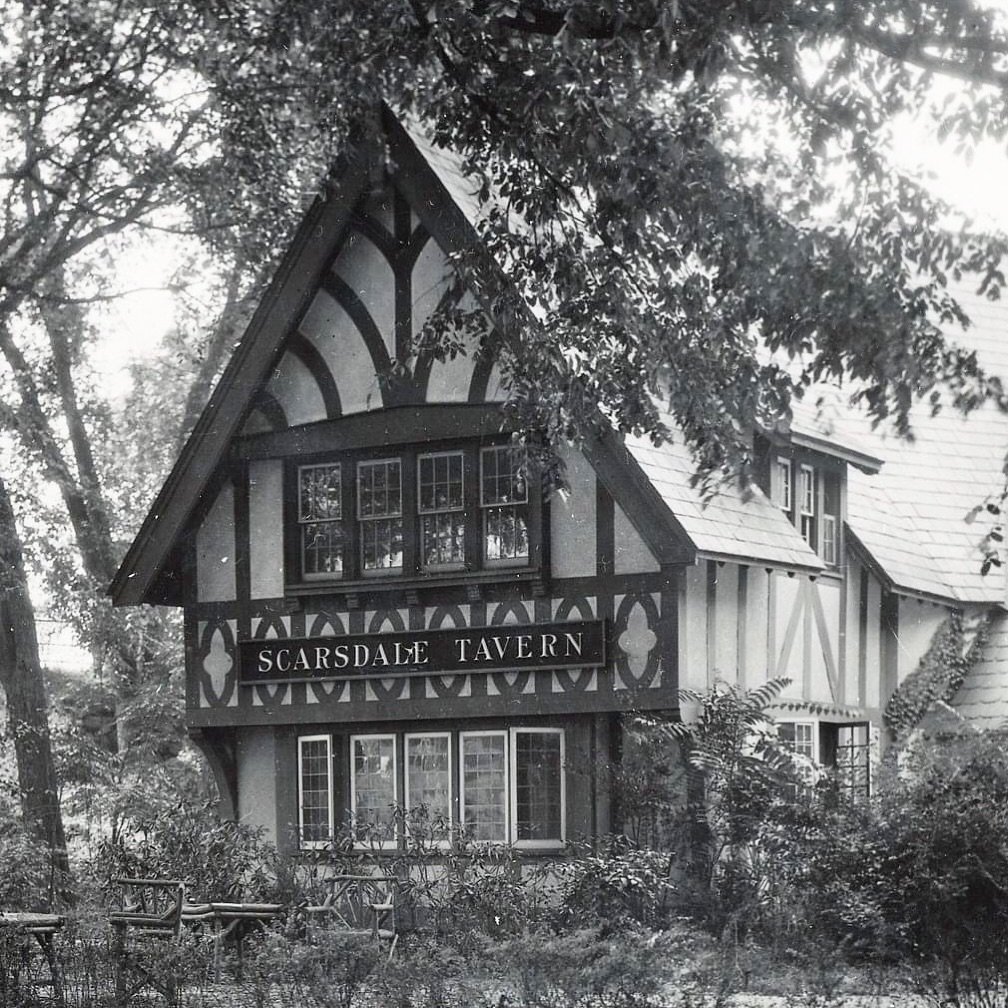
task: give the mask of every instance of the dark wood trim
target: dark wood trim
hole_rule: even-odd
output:
[[[595,437],[586,439],[581,447],[600,480],[623,509],[628,518],[661,565],[691,563],[695,556],[695,550],[685,531],[653,485],[611,430],[607,429]]]
[[[664,583],[661,589],[661,609],[658,628],[663,681],[663,685],[670,690],[673,697],[678,698],[680,675],[679,663],[680,653],[679,635],[680,601],[683,596],[685,579],[681,576],[682,568],[662,570]]]
[[[229,821],[238,821],[238,789],[236,743],[234,729],[210,726],[204,727],[195,727],[190,724],[188,735],[190,739],[206,759],[218,789],[219,801],[217,808],[218,815],[223,819]]]
[[[600,577],[606,577],[615,573],[615,503],[611,494],[601,481],[596,478],[595,482],[596,526],[595,530],[596,546],[596,574]]]
[[[323,356],[309,339],[296,330],[291,334],[286,343],[285,349],[301,362],[309,371],[317,385],[324,404],[327,418],[334,419],[342,415],[341,403],[336,382]]]
[[[744,690],[748,685],[748,657],[747,648],[748,626],[748,578],[749,568],[745,565],[738,565],[737,570],[737,607],[736,630],[737,677],[739,687]]]
[[[491,439],[511,432],[511,427],[499,406],[484,404],[437,404],[433,405],[411,405],[348,415],[340,418],[302,425],[280,432],[268,432],[252,435],[236,440],[234,450],[238,458],[259,459],[330,454],[341,450],[467,439]]]
[[[432,235],[421,221],[413,230],[404,246],[398,252],[399,261],[405,266],[412,270],[430,239]]]
[[[354,230],[359,233],[361,237],[371,242],[381,253],[391,267],[400,253],[395,236],[378,220],[370,212],[359,212],[354,214],[352,225]]]
[[[400,365],[405,365],[411,353],[412,343],[412,262],[398,255],[393,264],[394,286],[394,334],[395,360]],[[411,235],[411,208],[400,190],[396,189],[392,193],[394,225],[397,250],[408,246]]]
[[[320,276],[324,273],[344,235],[352,211],[369,184],[370,165],[377,155],[371,148],[352,151],[341,179],[330,179],[327,195],[318,198],[306,215],[201,416],[108,589],[116,606],[143,603],[189,518],[193,501],[201,492],[226,454],[230,441],[246,417],[250,398],[262,384],[275,357],[279,335],[288,333],[291,321],[299,319],[313,298]]]
[[[863,563],[860,567],[859,592],[859,629],[858,652],[858,690],[857,705],[864,705],[867,701],[867,660],[868,638],[869,596],[869,573],[867,568]]]
[[[190,609],[201,619],[255,619],[302,611],[334,610],[343,613],[349,612],[346,595],[355,594],[361,607],[369,608],[402,608],[408,605],[407,593],[416,591],[418,598],[414,604],[423,606],[460,605],[470,601],[468,593],[472,583],[477,585],[482,599],[488,602],[521,601],[531,604],[534,598],[533,586],[542,580],[549,597],[555,599],[583,596],[598,596],[600,617],[611,614],[602,611],[612,595],[633,592],[660,592],[678,579],[674,575],[658,572],[622,574],[601,580],[593,576],[546,580],[540,571],[505,568],[466,574],[427,575],[415,578],[392,578],[376,584],[373,579],[321,584],[292,585],[290,595],[267,599],[256,599],[248,606],[236,601],[199,603]]]
[[[888,591],[882,593],[880,601],[880,666],[881,672],[880,695],[880,704],[884,710],[898,684],[899,630],[899,599],[896,594]]]
[[[289,423],[282,405],[274,396],[265,389],[262,389],[256,398],[253,409],[259,412],[267,421],[274,431],[280,431],[289,427]]]
[[[357,329],[369,353],[376,374],[380,380],[380,386],[383,390],[393,367],[384,338],[362,300],[348,283],[333,270],[325,274],[321,281],[320,286],[346,313]]]
[[[717,561],[707,560],[705,573],[706,579],[705,604],[706,625],[705,630],[706,683],[709,688],[713,684],[715,675],[715,663],[717,639],[717,592],[718,572]]]
[[[248,464],[246,460],[241,460],[231,468],[234,503],[235,571],[236,594],[239,601],[248,602],[251,597],[250,517],[250,494]]]
[[[469,403],[481,403],[486,401],[490,379],[496,359],[495,355],[490,350],[488,345],[485,341],[474,357],[474,364],[467,397]]]

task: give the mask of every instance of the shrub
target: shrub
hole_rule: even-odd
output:
[[[203,900],[268,899],[276,893],[278,874],[278,858],[274,847],[262,839],[261,832],[244,824],[219,819],[210,805],[194,806],[180,801],[174,809],[148,817],[136,817],[129,832],[122,831],[116,841],[104,840],[90,869],[101,871],[101,880],[117,875],[154,878],[177,878],[185,882],[190,897]]]
[[[578,852],[582,855],[570,861],[557,863],[550,868],[558,877],[558,904],[555,916],[556,925],[563,926],[573,924],[597,926],[606,931],[634,924],[657,927],[666,922],[674,890],[670,875],[675,860],[672,854],[633,847],[624,836],[609,837],[598,853]]]
[[[906,757],[869,806],[834,812],[810,844],[807,879],[814,913],[822,928],[863,957],[906,956],[946,977],[949,996],[967,973],[1008,977],[1008,769],[1008,758],[999,740],[981,736],[953,747],[929,746]]]

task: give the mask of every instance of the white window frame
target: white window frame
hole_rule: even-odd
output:
[[[406,537],[408,533],[408,524],[404,510],[403,477],[405,464],[403,456],[390,456],[388,457],[359,459],[356,464],[355,473],[356,512],[358,547],[358,567],[360,575],[365,578],[401,575],[405,571],[406,551]],[[394,463],[398,466],[399,478],[399,509],[397,513],[388,513],[380,515],[362,515],[361,494],[362,489],[361,474],[362,469],[373,466],[390,464]],[[365,544],[364,529],[365,525],[383,521],[390,521],[396,519],[400,522],[402,541],[402,557],[399,566],[365,568],[364,553]]]
[[[465,741],[470,738],[487,737],[502,737],[504,741],[504,764],[505,786],[504,815],[504,835],[501,839],[471,841],[482,845],[491,846],[495,844],[509,844],[511,836],[511,807],[510,792],[511,788],[510,773],[510,741],[508,729],[488,729],[485,730],[459,731],[459,766],[458,770],[459,782],[459,823],[462,829],[466,829],[465,776]]]
[[[448,835],[441,839],[433,840],[434,845],[439,848],[451,848],[455,822],[454,804],[455,800],[455,777],[458,772],[453,758],[452,731],[435,731],[433,732],[413,732],[404,734],[404,794],[403,799],[406,816],[406,825],[408,830],[409,813],[412,807],[410,801],[410,779],[409,746],[412,739],[445,738],[448,742]]]
[[[786,718],[778,720],[777,724],[790,724],[796,727],[800,725],[812,727],[812,736],[811,740],[812,750],[811,760],[814,765],[819,766],[819,721],[816,719],[803,719]],[[808,758],[795,747],[791,751],[804,758]]]
[[[334,812],[333,803],[334,799],[332,753],[332,740],[329,734],[298,736],[297,756],[298,766],[298,836],[300,849],[323,849],[331,844],[334,833]],[[316,743],[324,741],[326,748],[328,814],[328,839],[320,840],[304,840],[304,776],[303,747],[305,743]]]
[[[537,727],[514,726],[509,729],[508,746],[508,778],[510,834],[512,845],[518,849],[555,849],[562,846],[566,841],[566,775],[565,732],[563,728],[553,727]],[[519,734],[558,735],[560,739],[560,838],[519,840],[517,836],[517,750],[516,739]]]
[[[808,517],[814,517],[817,511],[816,506],[816,489],[815,468],[809,465],[803,464],[800,466],[801,482],[801,496],[800,515]]]
[[[469,531],[466,519],[467,504],[466,495],[466,461],[465,452],[460,449],[442,451],[418,453],[416,464],[416,495],[417,518],[416,540],[419,553],[419,567],[423,570],[448,571],[463,569],[468,546],[466,539]],[[424,460],[455,456],[459,458],[461,465],[461,486],[462,502],[459,507],[423,508],[421,501],[421,468]],[[463,560],[445,563],[425,564],[423,558],[423,522],[425,516],[460,513],[463,517]]]
[[[791,459],[783,456],[777,456],[774,460],[771,479],[773,501],[781,510],[791,513],[793,505],[793,468]]]
[[[349,754],[350,788],[349,800],[351,817],[351,830],[354,850],[366,850],[376,846],[384,851],[398,849],[399,843],[397,835],[374,842],[357,840],[357,807],[355,755],[356,741],[365,740],[373,741],[392,740],[392,756],[393,806],[399,806],[401,800],[399,792],[398,753],[397,737],[395,733],[367,733],[351,735],[349,739]]]
[[[838,567],[840,550],[839,535],[840,523],[837,516],[825,513],[821,516],[820,537],[820,557],[828,567]],[[829,543],[832,556],[827,556],[827,543]],[[829,536],[827,534],[827,523],[831,527]]]

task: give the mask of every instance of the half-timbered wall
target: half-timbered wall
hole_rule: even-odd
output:
[[[850,555],[843,576],[790,575],[753,566],[704,559],[685,570],[679,606],[680,631],[679,646],[681,685],[701,691],[720,681],[752,687],[773,678],[785,677],[792,680],[781,701],[862,712],[876,718],[893,690],[916,667],[949,610],[940,603],[891,595],[856,557]]]

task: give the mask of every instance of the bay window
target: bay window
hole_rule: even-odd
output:
[[[423,569],[459,569],[465,563],[465,506],[463,452],[447,452],[435,454],[421,454],[418,460],[418,509],[420,517],[420,562]]]
[[[828,568],[835,568],[840,564],[841,496],[842,465],[810,451],[796,449],[792,455],[779,454],[771,447],[768,460],[769,478],[764,485],[773,503],[782,510],[796,527],[804,540]]]
[[[363,574],[403,568],[402,478],[399,459],[384,459],[357,463],[358,517],[360,524],[361,567]]]
[[[481,451],[481,504],[483,515],[485,558],[488,562],[505,564],[528,561],[529,552],[528,493],[524,454],[510,445],[485,448]]]
[[[289,478],[295,489],[288,502],[288,584],[334,581],[393,584],[398,577],[442,578],[500,568],[537,570],[542,556],[542,516],[539,495],[531,491],[531,468],[524,449],[509,442],[489,445],[472,443],[437,451],[406,447],[393,456],[369,457],[362,451],[347,451],[339,457],[289,465]]]

